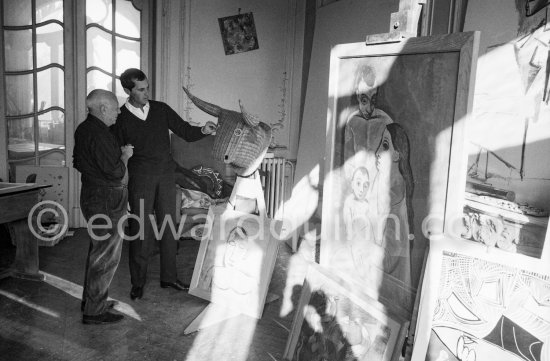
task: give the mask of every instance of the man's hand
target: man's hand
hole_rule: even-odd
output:
[[[218,127],[216,123],[209,121],[207,121],[205,125],[201,128],[201,132],[208,135],[214,133]]]
[[[120,157],[124,160],[128,160],[133,154],[133,149],[134,147],[132,145],[128,144],[129,145],[121,146],[121,147],[122,156]]]

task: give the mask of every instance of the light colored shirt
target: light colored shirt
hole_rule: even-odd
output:
[[[125,104],[125,105],[130,112],[140,119],[145,121],[148,115],[149,110],[150,106],[149,102],[145,103],[147,104],[143,106],[143,109],[138,108],[129,103],[129,97],[128,99]]]

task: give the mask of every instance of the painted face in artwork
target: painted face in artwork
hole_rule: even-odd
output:
[[[377,167],[380,172],[390,172],[392,167],[393,163],[399,161],[399,153],[395,149],[389,132],[386,128],[382,135],[380,142],[376,151],[376,157]]]
[[[379,139],[378,147],[375,152],[376,160],[376,168],[378,172],[377,177],[378,181],[377,185],[378,209],[379,214],[388,214],[392,205],[403,199],[404,194],[403,183],[403,178],[398,168],[399,153],[395,148],[390,133],[385,127]]]
[[[141,80],[143,81],[134,80],[134,86],[131,90],[125,89],[124,90],[129,97],[129,103],[138,108],[141,108],[146,105],[149,99],[149,84],[147,79]]]
[[[371,117],[375,109],[376,100],[377,92],[377,88],[372,84],[369,85],[363,78],[357,85],[356,93],[357,99],[359,103],[359,109],[362,115],[367,119]]]
[[[356,199],[361,200],[365,200],[369,186],[369,176],[366,168],[361,167],[355,170],[351,183],[352,191]]]
[[[246,231],[241,227],[235,227],[229,234],[226,245],[226,249],[224,259],[224,265],[227,267],[234,267],[245,258],[248,250],[248,244],[249,240]]]

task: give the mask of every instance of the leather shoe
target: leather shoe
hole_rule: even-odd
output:
[[[140,299],[143,297],[143,287],[141,286],[132,286],[130,294],[131,300]]]
[[[189,290],[190,285],[182,282],[183,281],[177,280],[175,281],[177,282],[167,282],[161,281],[160,284],[161,288],[166,288],[170,287],[175,289],[179,291],[184,291]]]
[[[115,323],[121,321],[124,317],[123,315],[119,314],[112,313],[108,311],[98,315],[83,315],[82,320],[83,324],[104,324]]]
[[[107,300],[106,303],[106,309],[113,309],[118,303],[117,301],[113,300]],[[85,301],[81,301],[81,310],[83,313],[85,306]]]

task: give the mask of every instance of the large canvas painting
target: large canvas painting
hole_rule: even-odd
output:
[[[543,23],[510,42],[489,47],[479,61],[472,120],[468,126],[468,161],[463,224],[457,224],[463,228],[456,232],[464,239],[492,247],[537,258],[542,258],[546,236],[550,203],[550,170],[546,159],[550,151],[549,58],[548,46],[550,35],[547,24]]]
[[[464,135],[463,124],[470,111],[479,33],[461,33],[443,36],[412,38],[399,43],[370,45],[362,43],[344,44],[335,46],[331,54],[327,140],[326,176],[323,189],[322,230],[320,253],[321,264],[335,269],[383,296],[392,299],[401,298],[394,287],[383,279],[389,277],[414,290],[418,286],[428,235],[443,234],[450,215],[445,214],[446,206],[459,203],[465,181],[461,169],[466,169],[463,155]]]
[[[215,303],[222,304],[227,308],[259,319],[262,313],[277,256],[279,241],[275,236],[280,234],[280,222],[242,212],[229,209],[223,205],[210,208],[207,218],[206,229],[199,250],[190,286],[189,293]]]
[[[446,240],[438,243],[430,250],[429,275],[424,284],[419,320],[412,360],[416,361],[461,360],[537,361],[548,360],[550,356],[550,275],[547,266],[532,262],[517,262],[517,255],[507,254],[501,250],[488,253],[482,252],[483,246],[476,244],[465,247],[456,240]]]
[[[295,361],[325,360],[338,361],[350,360],[365,361],[399,360],[408,322],[397,316],[390,314],[382,304],[357,290],[344,280],[337,277],[315,264],[311,264],[308,269],[301,296],[287,343],[284,359]]]

